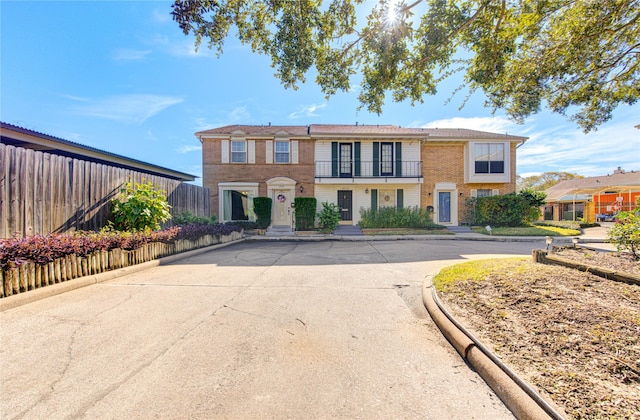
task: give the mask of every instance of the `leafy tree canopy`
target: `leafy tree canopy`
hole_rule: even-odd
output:
[[[435,93],[439,83],[454,72],[464,72],[464,85],[470,93],[479,90],[486,94],[488,108],[502,109],[518,123],[539,111],[544,102],[555,113],[567,115],[588,132],[611,118],[613,110],[620,104],[634,104],[640,95],[640,0],[382,0],[374,3],[362,0],[260,0],[174,0],[172,16],[185,34],[194,33],[197,47],[204,41],[220,54],[231,29],[235,27],[234,35],[254,51],[270,56],[277,76],[288,89],[306,81],[306,76],[315,66],[316,82],[327,96],[350,89],[355,75],[361,75],[359,105],[380,114],[387,95],[391,95],[394,101],[410,101],[412,105],[423,102],[424,97]],[[356,17],[367,15],[365,24],[358,24]]]
[[[579,178],[584,178],[583,176],[572,173],[564,172],[545,172],[540,175],[536,175],[527,177],[523,177],[517,176],[516,182],[518,191],[528,190],[543,191],[562,181]]]

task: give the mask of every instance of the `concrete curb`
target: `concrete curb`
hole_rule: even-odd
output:
[[[476,371],[516,417],[521,420],[558,419],[563,419],[554,409],[550,408],[551,414],[547,411],[511,377],[507,374],[504,368],[494,361],[498,358],[493,355],[493,359],[479,347],[477,340],[473,340],[453,322],[450,315],[443,312],[434,297],[435,291],[429,277],[423,285],[422,292],[423,303],[437,327],[465,361]],[[519,382],[525,382],[518,378]]]
[[[100,283],[158,266],[207,252],[246,240],[242,239],[214,245],[177,254],[123,268],[109,271],[103,273],[82,277],[51,285],[10,296],[0,299],[0,312],[63,293],[80,288]]]
[[[531,237],[499,236],[488,236],[480,234],[431,235],[346,235],[321,234],[317,235],[308,235],[303,236],[291,235],[274,236],[254,235],[247,235],[244,239],[255,241],[313,241],[330,240],[353,241],[370,241],[429,240],[453,240],[476,241],[513,242],[544,242],[546,238],[541,236]],[[572,237],[554,237],[554,244],[572,244]],[[601,238],[584,238],[580,237],[580,243],[605,243],[605,240]]]

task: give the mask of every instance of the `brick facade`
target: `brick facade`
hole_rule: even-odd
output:
[[[354,142],[397,141],[420,142],[421,146],[411,153],[421,156],[401,156],[408,161],[418,159],[422,162],[421,171],[423,179],[418,182],[420,207],[437,206],[438,191],[450,191],[452,204],[452,225],[464,221],[465,203],[472,195],[472,190],[489,189],[503,194],[515,192],[516,168],[516,146],[527,140],[522,137],[511,136],[460,129],[407,129],[391,126],[331,126],[278,126],[232,126],[195,133],[202,142],[203,164],[203,186],[210,188],[212,213],[219,214],[219,183],[258,183],[257,195],[265,197],[268,193],[267,181],[277,177],[285,177],[295,181],[295,196],[315,197],[316,192],[314,170],[315,160],[327,161],[326,151],[317,157],[316,141],[326,142]],[[508,182],[481,183],[475,175],[475,182],[465,182],[465,171],[470,171],[468,157],[470,142],[489,143],[503,143],[509,145],[509,171]],[[255,143],[255,163],[222,163],[222,141],[229,141],[234,136]],[[298,164],[266,164],[267,141],[274,141],[283,138],[298,143]],[[375,177],[367,179],[373,187],[377,181]],[[361,180],[355,185],[364,190],[364,185]],[[370,159],[363,155],[363,160]],[[322,180],[324,186],[327,180]]]

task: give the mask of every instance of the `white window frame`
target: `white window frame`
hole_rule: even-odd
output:
[[[465,150],[465,180],[469,183],[503,183],[510,182],[511,176],[511,146],[510,142],[484,141],[486,142],[469,142]],[[489,145],[489,149],[491,149],[491,145],[501,145],[503,156],[503,172],[499,173],[475,173],[476,159],[476,146]]]
[[[248,200],[247,210],[249,221],[255,221],[255,214],[253,208],[253,198],[258,196],[258,183],[245,183],[227,182],[218,184],[218,190],[219,206],[218,210],[219,220],[223,222],[233,221],[230,219],[226,219],[224,210],[225,204],[225,191],[238,191],[247,192]]]
[[[247,142],[244,140],[231,140],[230,149],[230,163],[247,163]],[[243,153],[243,160],[239,160],[235,158],[234,154],[238,154]],[[238,150],[234,150],[236,145],[242,145],[243,151]]]
[[[287,141],[279,140],[274,140],[274,163],[279,164],[287,164],[291,162],[291,142]],[[279,146],[283,146],[286,145],[286,152],[281,150],[279,152]],[[286,156],[286,160],[278,160],[281,159]]]

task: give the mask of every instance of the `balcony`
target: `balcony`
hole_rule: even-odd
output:
[[[421,169],[422,161],[319,161],[315,161],[314,170],[314,175],[316,179],[327,178],[339,178],[356,179],[360,178],[375,179],[402,178],[422,178]]]

